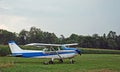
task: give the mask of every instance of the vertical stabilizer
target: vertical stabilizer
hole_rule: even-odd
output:
[[[14,53],[21,53],[23,51],[14,41],[10,41],[8,42],[11,52]]]

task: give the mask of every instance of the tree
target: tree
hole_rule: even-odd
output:
[[[54,33],[44,32],[44,35],[43,36],[44,40],[42,40],[46,43],[57,43],[58,42],[58,38],[57,37]]]
[[[69,36],[71,42],[74,43],[78,43],[79,37],[79,35],[75,34],[71,34],[70,38]]]
[[[30,44],[32,42],[41,42],[43,37],[42,36],[43,31],[42,33],[41,29],[35,27],[31,27],[31,28],[28,35],[29,35],[29,40]]]
[[[59,39],[59,43],[64,44],[66,41],[65,37],[63,36],[65,35],[60,35],[61,37]]]
[[[54,33],[44,32],[39,28],[33,27],[32,28],[31,26],[30,31],[26,31],[25,29],[21,30],[19,34],[10,32],[9,31],[0,29],[0,44],[8,44],[6,43],[10,40],[14,40],[18,42],[16,43],[23,44],[21,45],[28,43],[32,43],[36,42],[43,43],[79,43],[79,47],[83,47],[96,48],[100,48],[115,49],[120,49],[120,35],[117,36],[116,32],[112,31],[111,31],[106,35],[107,34],[103,34],[103,36],[99,36],[98,34],[94,34],[91,36],[86,36],[74,34],[71,34],[70,37],[65,38],[64,35],[61,35],[61,38],[58,38]]]
[[[27,43],[28,43],[29,33],[29,32],[24,29],[19,33],[19,44],[23,44],[23,45]]]
[[[117,38],[116,32],[110,31],[107,36],[107,39],[108,47],[112,49],[116,49],[117,45],[116,40],[116,36]]]
[[[79,46],[82,47],[86,47],[84,48],[91,47],[89,48],[93,47],[93,41],[91,36],[79,36]]]
[[[6,30],[4,30],[0,29],[0,44],[7,44],[8,41],[12,40],[16,40],[16,34],[8,31]]]
[[[116,43],[117,41],[117,45],[118,47],[116,49],[120,50],[120,34],[118,37],[117,35]]]
[[[93,40],[92,38],[93,42],[92,45],[93,43],[93,47],[98,48],[101,46],[100,40],[101,40],[99,35],[97,34],[93,34],[92,36]]]
[[[107,36],[108,39],[115,39],[117,37],[116,32],[110,31]]]

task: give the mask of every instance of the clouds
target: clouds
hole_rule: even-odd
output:
[[[3,29],[8,30],[8,26],[7,28],[4,24],[0,24],[0,29]]]
[[[118,0],[78,0],[1,0],[0,3],[0,25],[6,26],[8,28],[12,31],[16,31],[18,32],[22,29],[28,29],[32,26],[35,26],[40,28],[44,30],[45,31],[54,32],[58,35],[62,34],[66,36],[70,35],[71,33],[84,34],[90,34],[90,35],[94,33],[103,34],[105,31],[105,33],[111,30],[115,31],[118,33],[120,33],[119,29],[120,25],[119,26],[120,20],[119,22],[120,16],[120,11],[119,7],[120,7],[119,3],[120,1]]]
[[[0,15],[0,24],[1,26],[0,27],[3,27],[3,29],[7,29],[8,30],[18,32],[21,28],[22,30],[21,26],[22,28],[24,24],[25,26],[27,22],[26,21],[27,19],[21,16],[7,15]]]

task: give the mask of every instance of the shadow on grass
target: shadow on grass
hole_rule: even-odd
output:
[[[38,62],[37,60],[37,62],[27,61],[15,61],[14,64],[37,64],[49,65],[62,64],[73,64],[68,61],[63,61],[65,62],[61,63],[58,61],[54,61],[53,64],[49,64],[48,62],[50,61],[43,61]],[[76,62],[72,63],[75,64],[76,64]],[[44,63],[46,62],[46,64]]]

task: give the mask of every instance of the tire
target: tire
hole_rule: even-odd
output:
[[[53,61],[49,61],[49,64],[53,64]]]

